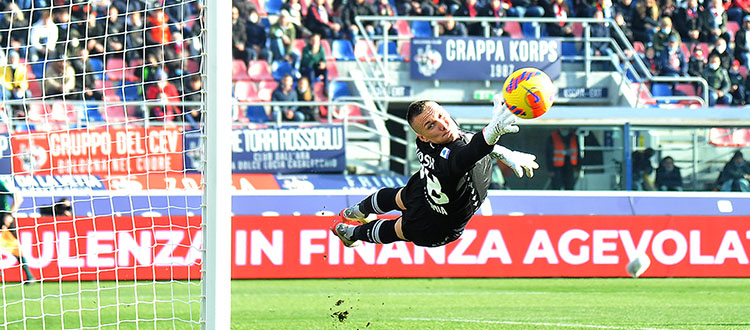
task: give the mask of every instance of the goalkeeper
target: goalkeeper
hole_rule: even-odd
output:
[[[496,144],[502,134],[519,132],[518,126],[514,125],[516,117],[506,107],[501,95],[495,95],[492,120],[478,135],[460,130],[457,124],[443,107],[433,101],[417,101],[410,104],[407,113],[407,119],[411,127],[417,134],[417,157],[421,166],[419,172],[412,175],[406,186],[398,188],[383,188],[341,212],[342,221],[335,223],[331,229],[347,247],[355,246],[358,241],[386,244],[398,241],[410,241],[417,245],[430,247],[441,246],[456,240],[460,237],[466,225],[486,197],[491,177],[492,159],[499,159],[511,168],[518,177],[533,176],[533,170],[538,168],[534,155],[510,150]],[[384,214],[393,210],[402,211],[402,216],[393,220],[380,219],[369,223],[366,218],[370,213]],[[363,225],[351,225],[356,221]]]
[[[10,190],[4,182],[0,181],[0,248],[5,251],[10,253],[18,259],[26,276],[25,284],[30,284],[36,281],[30,271],[26,261],[21,252],[18,238],[17,229],[15,223],[14,215],[19,209],[23,199],[19,193]],[[13,204],[9,204],[9,200],[12,195]]]

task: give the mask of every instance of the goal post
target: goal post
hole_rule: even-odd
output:
[[[11,1],[0,3],[0,225],[0,329],[230,329],[231,307],[231,198],[226,197],[231,185],[231,106],[231,1],[220,0]]]

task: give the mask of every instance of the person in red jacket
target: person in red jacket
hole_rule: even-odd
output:
[[[175,86],[169,82],[167,73],[162,70],[157,72],[157,83],[152,85],[147,89],[146,96],[146,100],[158,100],[163,103],[170,102],[180,102],[179,94]],[[163,105],[161,106],[155,106],[150,108],[150,118],[163,121],[173,121],[175,116],[181,115],[181,111],[179,107],[175,105]]]

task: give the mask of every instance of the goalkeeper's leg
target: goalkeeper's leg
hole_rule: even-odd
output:
[[[369,214],[384,214],[394,210],[401,210],[405,209],[400,201],[400,194],[402,187],[397,188],[383,188],[362,200],[362,201],[343,210],[341,214],[346,220],[364,223],[370,222],[366,220],[366,219]]]

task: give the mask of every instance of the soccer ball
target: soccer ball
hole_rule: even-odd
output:
[[[508,109],[517,116],[521,118],[528,119],[536,118],[546,113],[553,103],[556,88],[547,74],[540,70],[535,68],[522,68],[512,73],[505,81],[503,87],[503,96]]]

